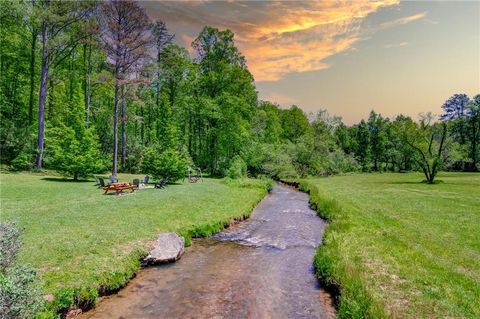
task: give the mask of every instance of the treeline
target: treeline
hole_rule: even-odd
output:
[[[442,168],[477,170],[479,154],[480,96],[470,99],[464,95],[455,95],[445,103],[442,121],[435,124],[431,115],[425,115],[419,123],[403,115],[391,120],[372,111],[367,121],[348,127],[337,117],[331,117],[324,111],[308,116],[297,106],[285,109],[266,101],[259,101],[253,78],[247,67],[245,58],[236,48],[232,31],[205,27],[191,45],[195,55],[190,56],[188,50],[174,43],[174,36],[161,21],[152,22],[138,3],[129,1],[86,2],[52,1],[2,1],[0,44],[0,142],[1,162],[17,170],[49,168],[63,172],[76,178],[101,171],[144,172],[155,176],[168,175],[178,179],[188,167],[198,167],[213,175],[237,177],[247,175],[267,174],[280,178],[354,171],[404,171],[421,169],[427,175]]]

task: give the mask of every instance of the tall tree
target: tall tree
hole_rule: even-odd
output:
[[[102,3],[102,11],[100,24],[103,28],[101,36],[108,56],[109,62],[114,66],[115,88],[113,127],[113,148],[112,175],[116,177],[118,168],[118,125],[119,103],[122,96],[120,91],[128,78],[128,73],[138,69],[142,61],[148,57],[147,53],[151,42],[149,35],[149,20],[144,9],[139,6],[135,1],[111,1]]]
[[[83,34],[76,31],[77,24],[79,24],[85,19],[92,8],[93,2],[70,2],[43,0],[35,8],[39,23],[39,31],[41,46],[41,69],[39,93],[38,128],[37,149],[36,168],[40,169],[42,165],[44,147],[45,125],[45,109],[50,68],[64,59],[69,56],[79,43],[79,39]]]

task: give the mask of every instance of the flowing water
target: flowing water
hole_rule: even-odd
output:
[[[95,309],[82,315],[84,318],[334,318],[335,314],[330,296],[320,288],[314,275],[312,265],[314,249],[321,241],[325,224],[308,206],[308,195],[282,185],[277,185],[270,194],[265,197],[256,208],[249,219],[220,233],[209,239],[195,239],[182,258],[175,263],[144,269],[123,289],[117,294],[103,299]]]

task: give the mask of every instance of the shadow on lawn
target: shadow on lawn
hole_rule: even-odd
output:
[[[421,180],[423,181],[405,181],[399,182],[401,181],[394,182],[390,182],[387,184],[395,184],[402,185],[402,184],[409,185],[407,184],[414,185],[429,185],[442,184],[445,182],[442,180],[436,180],[432,183],[434,184],[428,184],[426,180]]]
[[[54,182],[58,182],[75,183],[94,183],[94,181],[92,180],[84,179],[80,179],[76,181],[70,178],[69,179],[60,177],[57,178],[53,177],[43,177],[42,180]]]

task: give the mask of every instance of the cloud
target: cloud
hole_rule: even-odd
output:
[[[263,100],[268,101],[272,101],[282,106],[289,106],[297,103],[299,102],[295,99],[289,96],[276,92],[271,92],[260,98]]]
[[[293,72],[304,72],[324,69],[329,67],[326,59],[338,53],[348,51],[365,36],[360,30],[362,21],[368,16],[381,8],[398,4],[400,0],[387,0],[379,1],[360,0],[356,1],[314,1],[310,2],[296,1],[246,1],[242,2],[234,1],[180,1],[140,2],[147,9],[147,13],[154,19],[162,19],[177,35],[177,40],[183,45],[192,40],[206,24],[222,29],[231,29],[235,34],[235,39],[239,48],[246,58],[248,67],[257,81],[276,81]],[[426,12],[382,23],[379,28],[387,28],[404,24],[425,17]]]
[[[402,43],[390,44],[386,44],[382,47],[389,49],[387,48],[396,48],[406,46],[408,45],[408,42],[400,42]]]
[[[405,17],[400,18],[395,20],[386,22],[380,25],[382,26],[379,27],[384,28],[388,28],[395,27],[397,26],[406,24],[413,21],[421,19],[425,17],[427,13],[426,12],[422,12],[417,14]]]

